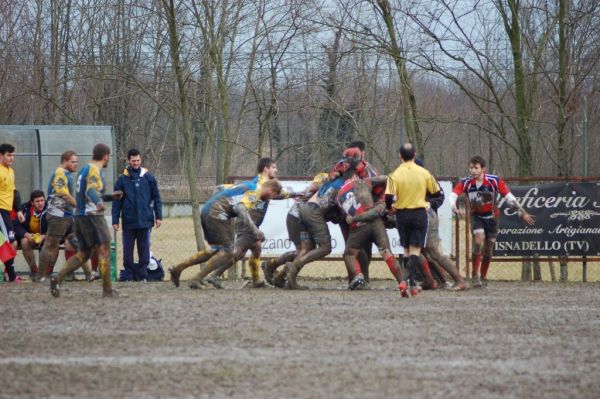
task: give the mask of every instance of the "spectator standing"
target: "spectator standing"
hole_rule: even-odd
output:
[[[45,239],[47,230],[46,211],[46,202],[44,192],[40,190],[34,190],[30,196],[30,201],[22,205],[20,209],[25,218],[23,222],[17,219],[14,225],[16,238],[21,245],[23,255],[30,269],[31,280],[37,280],[39,271],[34,253],[34,249],[40,249]]]
[[[122,225],[123,267],[130,270],[135,274],[139,275],[143,280],[147,280],[147,269],[150,259],[150,235],[152,227],[160,228],[162,221],[162,203],[156,179],[147,169],[142,167],[142,157],[139,150],[132,148],[127,153],[127,166],[115,184],[114,191],[123,191],[123,197],[119,200],[113,202],[112,211],[112,223],[114,230],[118,232],[120,221]],[[137,245],[137,251],[139,262],[138,270],[134,270],[134,259],[133,255],[134,245]]]
[[[15,186],[15,177],[12,165],[14,161],[15,153],[15,147],[7,142],[0,145],[0,214],[6,235],[6,238],[16,250],[16,237],[13,222],[11,216],[11,211],[16,210],[17,214],[19,220],[24,221],[24,216],[19,209],[20,201],[18,198],[18,193]],[[16,275],[14,268],[14,258],[5,262],[5,268],[10,282],[19,282],[21,278]]]

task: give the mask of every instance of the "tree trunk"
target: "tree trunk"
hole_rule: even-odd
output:
[[[390,44],[388,51],[395,63],[400,82],[401,91],[400,95],[404,127],[410,142],[415,146],[418,156],[423,160],[425,160],[422,135],[420,131],[417,118],[416,99],[411,84],[405,58],[402,53],[403,51],[400,47],[397,40],[395,26],[390,4],[388,0],[378,0],[377,3],[382,13],[385,24],[390,38]]]
[[[163,0],[163,5],[166,15],[170,39],[170,51],[174,72],[178,87],[179,103],[182,119],[182,131],[184,140],[185,152],[185,164],[192,205],[193,220],[195,237],[198,251],[205,248],[200,220],[199,204],[195,171],[193,161],[194,157],[193,150],[193,145],[191,137],[190,120],[189,110],[187,97],[185,91],[185,80],[180,63],[180,41],[177,30],[174,0]]]

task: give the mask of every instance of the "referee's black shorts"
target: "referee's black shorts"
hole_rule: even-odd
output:
[[[398,209],[396,213],[396,223],[399,234],[401,244],[403,248],[407,248],[410,246],[424,247],[427,239],[428,223],[428,216],[425,208],[420,208],[416,209]]]

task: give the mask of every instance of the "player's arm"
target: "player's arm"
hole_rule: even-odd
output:
[[[358,215],[353,216],[349,216],[345,219],[349,225],[355,222],[368,222],[379,218],[386,214],[386,204],[383,202],[378,202],[374,207]]]
[[[506,201],[511,208],[517,211],[518,216],[526,223],[529,225],[533,225],[535,222],[535,217],[527,212],[518,201],[516,197],[510,191],[504,181],[500,178],[498,186],[498,192],[505,197]]]
[[[119,230],[120,217],[122,209],[122,205],[121,201],[115,201],[112,206],[112,225],[114,230],[117,231]],[[114,187],[114,191],[122,191],[123,181],[123,176],[120,176],[117,180]]]
[[[21,203],[21,196],[19,191],[15,189],[13,193],[13,210],[16,212],[17,216],[17,220],[24,224],[25,221],[25,214],[21,209],[22,204]]]

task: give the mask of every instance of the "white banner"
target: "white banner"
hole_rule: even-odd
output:
[[[286,224],[287,213],[294,202],[293,199],[271,201],[264,220],[260,228],[265,234],[266,240],[263,244],[262,257],[275,257],[296,248],[289,239]],[[445,253],[452,253],[452,211],[446,200],[438,211],[439,219],[439,231]],[[341,257],[344,251],[344,240],[338,225],[332,223],[328,223],[332,239],[332,251],[329,257]],[[388,229],[387,231],[393,254],[401,254],[403,250],[399,242],[399,237],[396,229]],[[290,192],[303,190],[310,185],[311,181],[286,181],[281,181],[281,185]],[[447,197],[451,192],[453,184],[449,181],[440,181],[439,183]],[[379,258],[377,248],[373,245],[373,255]]]

